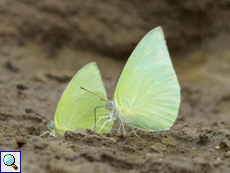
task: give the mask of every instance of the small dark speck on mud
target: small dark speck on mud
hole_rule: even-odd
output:
[[[18,90],[25,90],[29,88],[25,85],[23,84],[17,84],[16,87]]]
[[[13,72],[17,72],[20,70],[15,66],[9,61],[8,60],[5,64],[5,66],[9,71]]]

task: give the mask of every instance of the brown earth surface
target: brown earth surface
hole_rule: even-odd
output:
[[[38,1],[28,0],[1,0],[0,6],[0,151],[22,151],[22,172],[69,172],[95,172],[179,172],[184,173],[189,172],[228,173],[230,168],[230,47],[230,2],[222,0],[183,1],[179,0],[153,1],[102,1],[42,0]],[[32,113],[26,114],[24,109],[29,107],[52,120],[59,99],[70,79],[82,66],[92,61],[97,62],[109,97],[111,100],[116,83],[130,53],[141,38],[150,30],[159,25],[163,28],[176,72],[181,86],[182,100],[178,117],[172,128],[168,131],[154,132],[149,133],[137,130],[137,134],[145,140],[139,140],[131,131],[125,138],[121,135],[117,135],[117,126],[115,125],[111,133],[100,135],[91,130],[83,130],[79,129],[73,132],[67,132],[63,138],[46,137],[39,137],[43,132],[47,131],[46,122]]]

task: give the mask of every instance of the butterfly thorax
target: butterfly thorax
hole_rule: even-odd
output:
[[[131,117],[132,113],[130,109],[122,109],[122,107],[120,106],[116,106],[114,113],[114,117],[116,117],[116,119],[124,123],[125,124],[127,124],[131,122]]]

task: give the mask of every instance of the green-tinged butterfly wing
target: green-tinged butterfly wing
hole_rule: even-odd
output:
[[[121,115],[127,125],[147,131],[156,131],[169,129],[173,124],[177,116],[180,102],[180,87],[174,70],[170,58],[164,37],[161,27],[157,27],[149,32],[139,43],[131,55],[123,70],[114,93],[114,100],[117,107],[121,107],[122,110]]]
[[[91,128],[95,125],[94,108],[98,106],[104,106],[104,102],[99,99],[90,93],[89,93],[85,91],[83,94],[83,92],[77,95],[77,97],[71,100],[66,108],[66,113],[63,118],[59,118],[60,120],[57,125],[57,129],[62,132],[67,131],[72,131],[80,128],[83,129]],[[103,108],[97,110],[97,115],[96,113],[97,120],[102,116],[108,116],[108,112]],[[104,128],[99,132],[101,133],[110,132],[113,124],[111,122],[111,124],[104,126]],[[97,123],[95,131],[99,131],[106,119],[102,119]],[[104,96],[104,93],[100,91],[96,90],[90,90],[94,93],[102,97]]]
[[[95,124],[94,108],[98,106],[104,106],[104,101],[101,101],[100,98],[80,88],[81,87],[85,88],[96,94],[97,94],[103,98],[107,99],[106,93],[103,84],[100,73],[97,67],[96,63],[90,63],[81,69],[75,74],[75,75],[69,83],[61,97],[56,110],[54,119],[56,126],[58,136],[62,136],[63,132],[75,130],[79,128],[85,129],[90,128]],[[108,116],[108,113],[102,108],[97,108],[97,120],[102,116]],[[102,119],[96,126],[96,130],[99,130],[102,126],[106,119]],[[112,127],[112,122],[109,127],[105,126],[101,132],[102,133],[106,131],[108,127],[108,133]]]

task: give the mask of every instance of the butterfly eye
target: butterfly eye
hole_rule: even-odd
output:
[[[106,107],[110,110],[114,109],[115,105],[114,101],[109,101],[107,102],[106,103]]]
[[[49,128],[54,129],[55,127],[55,123],[56,122],[52,121],[48,124]]]

